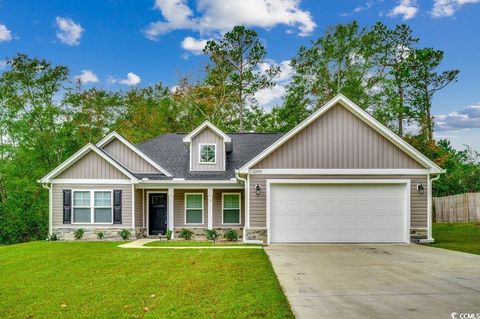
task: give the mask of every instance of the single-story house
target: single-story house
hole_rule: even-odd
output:
[[[76,228],[84,228],[87,238],[95,238],[95,234],[101,230],[109,238],[117,237],[118,230],[127,229],[136,237],[164,234],[168,228],[177,238],[182,228],[189,228],[197,237],[204,236],[205,229],[217,229],[220,233],[234,228],[245,242],[284,243],[407,243],[413,241],[432,241],[432,223],[431,190],[432,182],[444,171],[438,166],[343,95],[338,95],[290,131],[285,133],[226,133],[207,121],[188,134],[164,134],[135,146],[114,131],[95,145],[88,144],[40,180],[50,192],[49,231],[62,239],[71,239]]]

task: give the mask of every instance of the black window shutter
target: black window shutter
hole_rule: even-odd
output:
[[[113,223],[116,224],[121,224],[122,222],[122,190],[113,190]]]
[[[71,224],[71,217],[72,203],[71,199],[72,195],[72,191],[70,190],[63,190],[63,224]]]

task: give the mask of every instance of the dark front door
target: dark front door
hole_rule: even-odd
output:
[[[149,193],[149,235],[153,235],[164,234],[167,228],[167,193]]]

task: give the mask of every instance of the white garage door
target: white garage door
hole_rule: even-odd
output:
[[[270,242],[349,242],[353,243],[372,242],[406,242],[406,235],[405,184],[278,184],[270,184]]]

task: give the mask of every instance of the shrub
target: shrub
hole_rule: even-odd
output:
[[[74,231],[74,233],[75,239],[79,240],[82,239],[85,232],[86,231],[82,228],[79,228]]]
[[[219,236],[216,230],[214,229],[207,229],[206,232],[206,237],[208,240],[212,240],[214,245],[216,241]]]
[[[57,241],[58,239],[57,234],[53,233],[52,234],[51,233],[47,239],[49,241]]]
[[[182,228],[182,229],[179,235],[180,238],[184,238],[186,240],[190,240],[192,237],[193,233],[192,231],[188,229]]]
[[[124,240],[128,240],[130,238],[131,232],[127,229],[122,229],[122,230],[118,232],[119,236]]]
[[[97,239],[101,240],[104,239],[104,233],[102,232],[98,232],[97,235]]]
[[[172,231],[168,229],[167,231],[166,229],[165,235],[167,239],[167,240],[171,240],[172,236]]]
[[[224,237],[229,241],[236,241],[240,238],[239,237],[238,233],[234,230],[229,230],[224,233]]]

